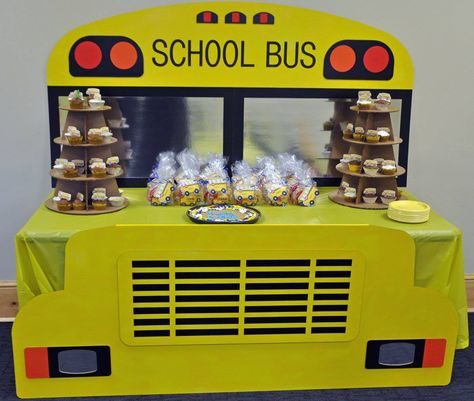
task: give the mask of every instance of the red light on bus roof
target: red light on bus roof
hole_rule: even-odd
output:
[[[387,51],[384,47],[376,45],[378,46],[373,46],[368,49],[365,53],[363,57],[363,62],[365,67],[369,72],[374,73],[379,73],[385,70],[388,66],[390,57]]]
[[[91,41],[84,41],[77,45],[74,51],[74,58],[76,62],[80,67],[88,70],[96,68],[100,64],[102,60],[102,52],[99,46],[95,43]]]
[[[112,64],[116,67],[121,70],[127,70],[131,68],[136,64],[138,57],[137,51],[133,45],[128,42],[122,41],[113,45],[110,51],[110,57]]]
[[[330,63],[333,69],[338,72],[345,72],[350,71],[354,67],[356,60],[356,55],[354,50],[350,46],[346,45],[339,45],[333,49],[330,55]]]

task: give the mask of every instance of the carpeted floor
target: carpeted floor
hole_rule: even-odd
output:
[[[465,350],[457,350],[451,384],[445,387],[420,387],[376,389],[332,390],[274,392],[256,393],[233,393],[149,396],[107,397],[81,398],[67,398],[63,400],[76,400],[91,401],[95,400],[134,401],[138,400],[151,401],[281,401],[427,401],[474,401],[474,351],[472,346]],[[0,323],[0,400],[16,400],[11,347],[11,323]],[[474,344],[474,314],[469,314],[469,321],[471,344]]]

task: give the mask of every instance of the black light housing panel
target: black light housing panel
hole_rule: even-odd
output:
[[[324,77],[328,79],[369,80],[389,80],[393,77],[394,65],[394,57],[390,48],[380,41],[362,40],[345,40],[336,43],[329,49],[325,56],[324,63]]]
[[[143,73],[143,55],[139,46],[132,40],[126,37],[120,36],[86,36],[75,42],[69,53],[69,71],[72,76],[81,77],[140,77]]]

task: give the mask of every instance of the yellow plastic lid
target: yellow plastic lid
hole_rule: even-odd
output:
[[[428,204],[418,201],[404,200],[399,201],[394,201],[390,203],[387,213],[388,217],[392,219],[400,222],[409,223],[419,223],[426,222],[429,218],[431,208]]]

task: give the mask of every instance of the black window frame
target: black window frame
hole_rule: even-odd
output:
[[[227,157],[230,164],[243,158],[244,144],[244,102],[246,98],[305,98],[314,99],[347,98],[358,99],[358,89],[325,89],[303,88],[272,88],[188,87],[101,87],[102,96],[138,96],[187,97],[203,97],[222,98],[224,103],[223,118],[223,155]],[[397,178],[397,186],[406,188],[408,169],[408,156],[412,94],[412,90],[389,90],[393,99],[400,99],[402,102],[399,137],[404,141],[399,145],[398,164],[406,169],[407,173]],[[61,131],[58,108],[59,104],[59,97],[66,95],[78,87],[64,86],[48,86],[48,100],[49,112],[51,164],[60,154],[60,147],[52,141]],[[119,187],[146,187],[147,177],[121,177],[117,179]],[[341,177],[316,177],[319,186],[340,186]],[[370,89],[374,92],[387,92],[387,89]],[[52,186],[56,186],[56,179],[52,178]],[[80,87],[83,92],[88,87]]]

